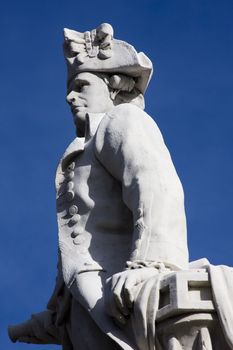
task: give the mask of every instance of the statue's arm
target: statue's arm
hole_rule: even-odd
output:
[[[96,135],[96,156],[102,164],[122,185],[122,191],[123,201],[132,212],[134,223],[134,229],[131,254],[128,263],[129,267],[138,265],[149,266],[158,263],[162,263],[175,268],[184,267],[187,261],[186,226],[184,208],[183,189],[174,167],[169,153],[165,145],[161,134],[155,122],[142,110],[130,104],[123,104],[115,108],[105,116],[101,122]]]
[[[33,314],[29,320],[23,323],[16,325],[8,327],[8,332],[10,339],[14,342],[18,341],[19,342],[38,344],[61,344],[61,335],[59,329],[55,325],[54,319],[55,313],[50,310],[47,310],[40,313]]]
[[[124,324],[131,309],[134,299],[134,290],[137,285],[157,274],[160,269],[173,268],[171,269],[185,268],[188,263],[188,254],[186,238],[186,224],[184,206],[183,189],[174,167],[169,153],[165,145],[161,134],[155,122],[142,110],[130,104],[123,104],[108,113],[101,122],[96,134],[96,156],[109,173],[122,184],[122,197],[124,202],[131,211],[133,216],[134,226],[131,251],[126,265],[127,270],[114,275],[108,280],[106,286],[105,299],[107,312],[119,322]]]

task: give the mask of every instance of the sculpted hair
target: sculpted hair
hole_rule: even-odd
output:
[[[145,102],[143,94],[137,89],[135,87],[136,79],[126,75],[120,74],[111,75],[103,73],[101,73],[97,75],[100,76],[105,82],[108,86],[112,100],[113,100],[115,105],[118,105],[124,103],[131,103],[137,106],[142,109],[146,108],[145,107]]]

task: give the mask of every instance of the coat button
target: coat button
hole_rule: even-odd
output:
[[[69,214],[72,216],[78,213],[78,207],[76,205],[72,205],[69,209]]]
[[[73,243],[76,245],[80,245],[85,241],[84,237],[83,237],[79,235],[73,240]]]
[[[72,191],[68,191],[66,194],[67,201],[72,201],[74,197],[74,192]]]
[[[80,235],[80,231],[78,227],[74,228],[74,229],[72,233],[71,232],[71,237],[74,238],[75,238]]]
[[[73,162],[68,165],[70,166],[67,166],[67,170],[68,172],[72,171],[75,167],[75,162]]]
[[[79,219],[80,221],[80,215],[78,214],[77,214],[73,215],[74,216],[70,219],[70,223],[72,224],[74,224],[78,223]]]
[[[74,171],[71,171],[67,173],[66,172],[65,176],[67,179],[72,180],[74,177]]]

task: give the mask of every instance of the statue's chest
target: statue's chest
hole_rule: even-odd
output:
[[[86,147],[83,153],[80,154],[73,162],[73,185],[74,193],[78,196],[90,202],[89,205],[91,205],[91,201],[96,202],[100,198],[109,198],[109,193],[118,192],[120,187],[116,181],[106,170],[96,157],[92,141]]]
[[[63,204],[62,207],[66,202],[66,206],[78,202],[80,210],[84,213],[92,209],[96,205],[94,204],[109,200],[109,194],[112,193],[116,196],[120,195],[121,190],[118,182],[109,174],[98,160],[95,155],[93,144],[92,140],[85,146],[84,150],[74,157],[70,159],[63,170],[61,180],[57,189],[57,199],[59,204]]]

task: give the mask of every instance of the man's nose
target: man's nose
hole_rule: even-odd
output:
[[[72,91],[67,95],[66,99],[69,104],[72,104],[70,103],[75,102],[77,97],[74,91]]]

